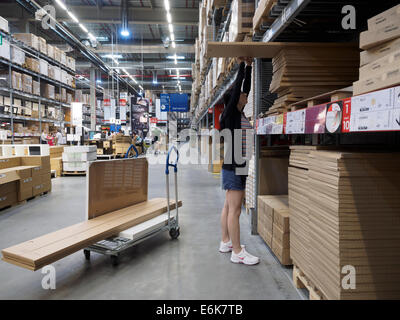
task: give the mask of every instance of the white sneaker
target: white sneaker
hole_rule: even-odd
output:
[[[246,248],[242,248],[241,252],[239,254],[235,254],[232,250],[231,258],[231,262],[236,263],[242,263],[246,265],[254,265],[259,263],[259,258],[252,255],[248,253],[245,249]]]
[[[222,241],[221,240],[219,250],[222,254],[223,253],[231,252],[232,250],[232,244],[231,240],[227,242],[226,243]]]

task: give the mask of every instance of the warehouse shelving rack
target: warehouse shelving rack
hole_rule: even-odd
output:
[[[41,109],[44,104],[54,106],[57,110],[63,114],[62,108],[70,108],[70,105],[53,99],[46,98],[14,89],[12,86],[12,71],[15,70],[31,76],[37,79],[40,87],[42,80],[58,88],[61,96],[61,88],[67,89],[73,94],[75,90],[73,87],[59,81],[50,78],[42,74],[38,73],[12,62],[12,48],[13,46],[23,51],[25,54],[37,59],[42,59],[61,68],[66,71],[75,78],[75,72],[71,69],[42,53],[13,38],[11,34],[0,30],[0,36],[9,42],[10,60],[0,58],[0,65],[7,66],[9,74],[8,75],[9,88],[0,87],[0,94],[6,97],[4,93],[8,94],[8,98],[10,99],[10,110],[9,114],[0,114],[0,119],[10,119],[11,133],[11,139],[14,144],[14,137],[20,137],[41,136],[39,135],[24,135],[20,134],[16,135],[14,131],[14,121],[24,121],[22,122],[34,121],[39,123],[39,132],[42,132],[42,123],[53,123],[59,126],[69,125],[71,123],[62,119],[50,119],[42,118],[42,114]],[[39,118],[19,116],[14,113],[14,98],[21,99],[25,103],[26,101],[38,103],[38,110]]]
[[[263,34],[254,34],[253,41],[269,42],[273,41],[320,42],[332,41],[339,42],[344,42],[358,39],[354,35],[366,29],[366,25],[367,17],[373,16],[374,12],[377,14],[393,6],[389,1],[384,0],[379,4],[383,9],[375,8],[372,11],[364,6],[366,4],[359,0],[345,1],[341,0],[326,4],[311,0],[293,0],[289,1],[278,1],[281,13],[269,27],[262,26],[265,31]],[[287,134],[283,132],[279,134],[255,135],[255,146],[254,150],[255,168],[255,199],[257,199],[258,191],[259,167],[258,167],[262,142],[270,147],[274,145],[275,141],[281,142],[285,140],[293,144],[305,145],[316,144],[322,145],[327,144],[339,145],[344,144],[358,144],[362,143],[370,145],[383,142],[390,145],[400,144],[400,133],[389,133],[390,136],[383,136],[386,132],[378,132],[340,133],[332,134],[328,133],[320,134]],[[326,35],[315,27],[307,28],[301,21],[302,17],[317,16],[321,16],[327,19],[340,15],[341,11],[335,10],[340,6],[346,5],[355,5],[364,10],[357,10],[357,30],[342,30],[341,34],[330,31],[331,39],[327,40]],[[256,119],[260,113],[265,111],[261,100],[264,93],[268,90],[262,80],[266,76],[264,71],[265,63],[265,59],[255,59],[254,65],[256,82],[255,86],[254,119]],[[257,201],[254,201],[254,208],[250,209],[251,217],[251,228],[252,234],[258,234],[257,229]],[[298,33],[294,31],[299,25],[299,20],[305,31]],[[359,26],[365,21],[365,28]]]

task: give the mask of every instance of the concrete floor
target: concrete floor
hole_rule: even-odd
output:
[[[217,252],[220,239],[219,217],[224,198],[219,176],[208,173],[204,166],[180,166],[179,177],[179,190],[183,205],[180,214],[181,235],[179,240],[170,240],[168,233],[160,234],[128,250],[120,259],[120,264],[116,267],[112,266],[108,257],[92,253],[91,262],[85,260],[81,250],[53,264],[56,270],[56,290],[42,290],[41,282],[44,275],[40,271],[32,272],[0,261],[0,299],[305,299],[305,293],[294,288],[291,279],[291,270],[282,267],[258,235],[253,237],[250,232],[250,217],[243,213],[241,217],[241,231],[242,241],[250,252],[262,258],[260,264],[255,266],[236,265],[229,261],[230,255]],[[85,219],[85,206],[86,192],[85,177],[77,177],[72,176],[52,179],[52,193],[19,206],[0,211],[0,249],[16,244],[79,222]],[[165,196],[164,167],[159,165],[151,165],[149,172],[149,198]]]

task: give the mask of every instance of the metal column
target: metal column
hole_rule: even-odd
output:
[[[90,69],[90,127],[91,131],[95,131],[96,127],[96,69],[92,66]]]
[[[255,138],[255,154],[254,158],[255,170],[255,197],[254,208],[251,212],[251,234],[254,235],[258,234],[257,230],[258,208],[258,203],[257,199],[258,195],[259,175],[259,165],[260,143],[260,138],[256,133]],[[254,89],[255,91],[254,118],[255,120],[259,113],[261,100],[261,76],[260,78],[262,64],[261,59],[257,58],[259,59],[255,59],[254,65],[255,77],[255,82],[254,80],[255,85]]]

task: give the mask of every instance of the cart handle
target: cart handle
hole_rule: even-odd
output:
[[[138,151],[136,147],[132,144],[131,145],[128,149],[125,155],[125,158],[128,158],[129,157],[129,153],[132,148],[133,148],[136,153],[135,159],[136,158],[137,158],[139,154],[138,155]]]
[[[170,147],[172,148],[169,149],[166,161],[166,168],[165,172],[167,176],[169,173],[169,166],[174,167],[174,172],[177,172],[177,166],[179,158],[179,152],[175,145]],[[170,155],[173,149],[174,151],[175,149],[177,156],[175,163],[170,163],[169,160]]]

